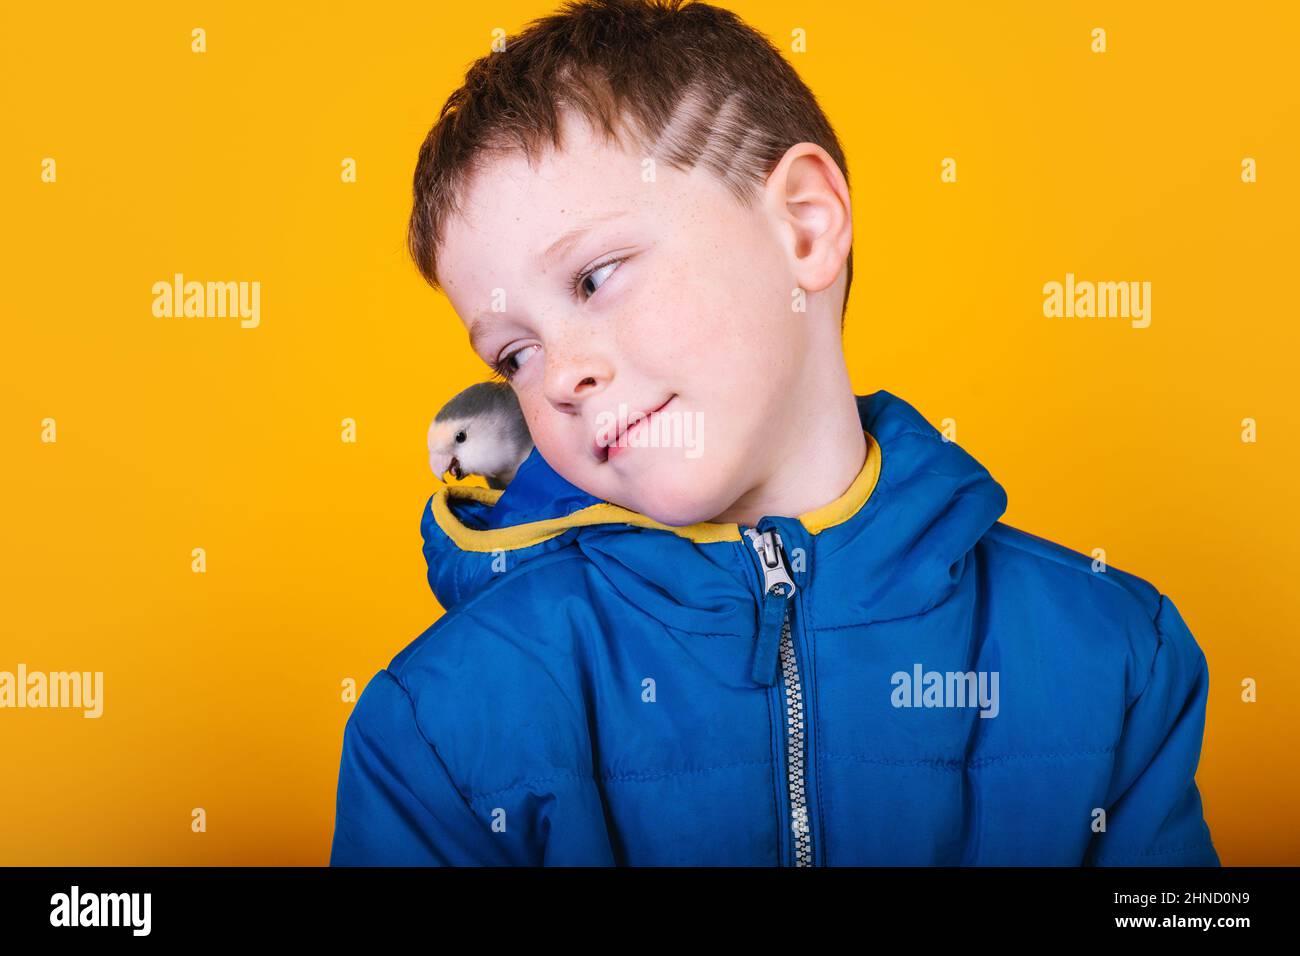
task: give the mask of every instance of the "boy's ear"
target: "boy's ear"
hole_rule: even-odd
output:
[[[823,148],[811,142],[801,142],[790,147],[767,179],[763,203],[777,224],[799,287],[809,292],[818,292],[830,286],[844,268],[852,243],[851,207],[847,184],[837,164]]]

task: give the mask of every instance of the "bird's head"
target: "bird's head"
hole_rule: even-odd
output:
[[[458,480],[468,475],[483,475],[495,486],[509,481],[532,447],[531,437],[512,389],[502,383],[488,382],[471,386],[442,408],[428,428],[428,445],[431,469],[441,479],[448,471]]]

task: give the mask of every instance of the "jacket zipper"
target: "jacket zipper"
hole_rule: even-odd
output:
[[[805,785],[805,729],[802,687],[791,633],[790,614],[790,599],[795,590],[779,532],[773,529],[761,532],[752,528],[744,530],[759,557],[764,576],[763,608],[752,676],[756,682],[770,686],[776,681],[776,668],[779,661],[786,719],[786,765],[791,827],[794,843],[795,866],[811,866],[813,857]],[[779,618],[779,635],[776,622]]]

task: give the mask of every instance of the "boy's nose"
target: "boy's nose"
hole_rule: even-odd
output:
[[[567,413],[575,413],[605,390],[613,376],[611,365],[604,359],[586,353],[548,361],[545,374],[544,390],[548,400],[557,410]]]

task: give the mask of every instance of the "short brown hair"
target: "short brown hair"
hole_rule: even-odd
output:
[[[414,202],[408,229],[408,249],[424,279],[437,290],[437,253],[449,213],[459,212],[464,188],[489,151],[520,148],[533,163],[546,142],[560,149],[560,111],[572,108],[608,139],[626,136],[637,146],[683,172],[703,162],[742,204],[748,204],[789,147],[804,140],[825,148],[848,181],[848,167],[835,133],[812,93],[773,44],[730,11],[706,3],[683,0],[570,0],[555,15],[533,20],[521,34],[509,38],[506,48],[478,59],[468,68],[463,85],[450,95],[422,145],[414,176]],[[849,248],[842,326],[852,279],[852,252]]]

